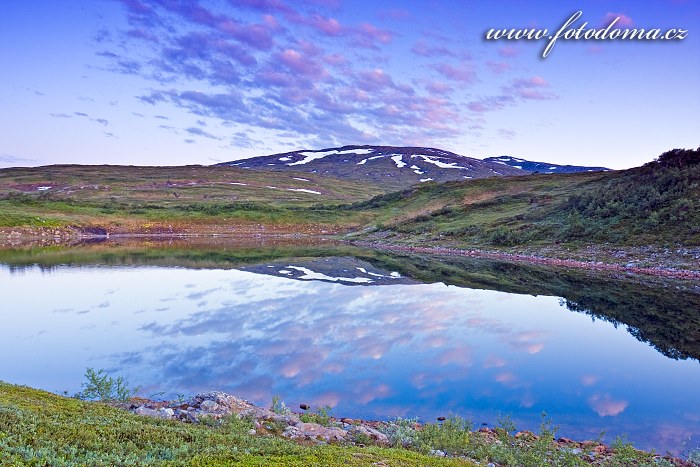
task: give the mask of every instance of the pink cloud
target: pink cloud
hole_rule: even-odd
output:
[[[471,349],[467,346],[461,346],[447,350],[438,355],[435,362],[440,365],[455,364],[466,367],[471,366],[472,362],[471,353]]]
[[[621,400],[614,400],[608,395],[595,394],[588,399],[589,405],[600,417],[611,416],[616,416],[624,411],[629,405],[627,401]]]
[[[231,19],[225,19],[218,26],[221,31],[226,33],[238,40],[254,48],[261,50],[269,50],[275,44],[271,34],[270,27],[266,25],[254,24],[243,24]]]
[[[391,394],[391,387],[385,384],[381,384],[375,387],[367,388],[363,389],[359,398],[357,401],[362,404],[366,404],[374,400],[384,398]]]
[[[328,64],[334,66],[341,66],[349,64],[347,58],[343,55],[339,53],[335,53],[333,54],[327,55],[323,57],[323,61]]]
[[[445,83],[440,81],[431,81],[425,86],[426,90],[433,94],[441,94],[443,95],[451,93],[453,91],[452,87]]]
[[[277,59],[290,70],[306,77],[317,78],[321,78],[327,74],[325,70],[317,63],[301,54],[297,51],[292,49],[287,49],[277,55]]]
[[[516,57],[521,54],[520,53],[520,49],[517,48],[513,46],[505,46],[498,49],[498,54],[503,57],[514,58],[512,57]]]
[[[422,389],[429,385],[427,383],[433,380],[432,374],[424,373],[418,373],[411,376],[411,381],[412,385],[418,389]]]
[[[537,331],[524,331],[505,338],[513,347],[525,351],[526,353],[533,354],[539,353],[545,346],[543,342],[535,342],[544,339],[545,335],[543,332]]]
[[[270,28],[274,30],[278,30],[281,28],[279,23],[273,15],[265,14],[267,15],[263,15],[263,23]]]
[[[542,350],[544,349],[545,345],[542,343],[537,343],[535,344],[531,344],[524,347],[525,351],[530,354],[534,354],[538,353]]]
[[[476,82],[476,74],[472,66],[464,65],[458,67],[445,63],[435,65],[435,69],[444,76],[452,80],[470,84]]]
[[[543,87],[549,87],[549,85],[545,79],[539,76],[535,76],[525,79],[519,79],[514,82],[513,87],[518,88]]]
[[[520,406],[526,408],[532,408],[534,405],[536,401],[532,394],[527,393],[522,396],[522,397],[520,401]]]
[[[500,74],[510,70],[511,66],[510,64],[505,62],[501,62],[487,61],[486,64],[487,68],[492,72],[498,74]]]
[[[393,40],[394,34],[387,30],[381,29],[369,23],[361,23],[354,31],[354,43],[358,46],[368,48],[377,48],[376,43],[387,44]]]
[[[616,13],[608,12],[603,18],[602,23],[602,27],[606,27],[616,20],[614,27],[619,28],[623,28],[632,27],[634,24],[633,20],[628,16],[622,13]]]
[[[295,85],[296,81],[294,78],[287,73],[278,72],[278,71],[267,70],[256,74],[256,79],[260,84],[267,85],[282,87],[291,87]]]
[[[598,382],[599,378],[598,376],[594,375],[585,375],[581,377],[581,381],[583,385],[588,387],[592,386]]]
[[[375,70],[360,73],[358,85],[361,89],[368,91],[376,91],[388,87],[393,87],[394,85],[393,81],[390,75],[389,75],[380,69],[373,69]]]
[[[432,348],[439,348],[443,347],[447,345],[448,341],[445,336],[437,334],[433,334],[426,337],[424,341],[425,345]]]
[[[446,47],[442,46],[433,46],[423,40],[418,40],[413,46],[411,50],[414,54],[425,57],[431,57],[444,56],[453,57],[457,55],[454,52]]]
[[[498,374],[494,377],[495,381],[509,387],[514,387],[517,385],[518,377],[511,372],[504,372]]]
[[[340,394],[336,392],[327,392],[317,396],[313,398],[313,405],[320,407],[328,405],[332,407],[336,406],[340,402],[341,398]]]
[[[489,111],[494,109],[489,108],[484,102],[480,102],[474,101],[467,104],[467,108],[473,112],[482,113],[488,112]]]
[[[314,14],[308,22],[309,25],[318,31],[325,35],[330,36],[339,36],[345,34],[346,30],[340,23],[339,21],[333,18],[326,18],[320,15]]]
[[[491,356],[487,357],[483,364],[484,369],[485,368],[496,368],[505,366],[507,362],[505,360],[501,358],[496,356],[490,355]]]
[[[528,78],[514,80],[511,86],[502,88],[505,95],[510,95],[518,97],[524,100],[549,100],[558,98],[557,95],[549,90],[550,86],[548,82],[543,78],[539,76],[535,76]]]
[[[459,115],[445,106],[445,104],[438,104],[430,105],[429,103],[423,108],[424,114],[422,124],[424,127],[438,130],[451,131],[451,127],[447,122],[454,122],[458,121]]]
[[[338,91],[338,95],[345,100],[351,102],[365,103],[369,103],[372,99],[371,95],[366,91],[352,87],[346,87]]]

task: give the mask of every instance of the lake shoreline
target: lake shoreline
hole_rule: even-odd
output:
[[[276,232],[271,229],[244,228],[219,232],[176,232],[168,233],[160,231],[124,232],[110,233],[104,230],[29,228],[21,229],[0,229],[0,248],[19,248],[27,246],[73,246],[83,243],[92,243],[120,239],[166,240],[173,239],[183,240],[194,239],[240,240],[253,238],[261,240],[305,240],[332,241],[371,249],[400,252],[493,259],[512,262],[598,271],[603,271],[691,280],[700,280],[700,270],[688,268],[689,260],[680,254],[672,253],[659,260],[656,253],[637,252],[630,254],[633,249],[644,248],[661,249],[657,247],[637,247],[617,246],[613,248],[623,257],[631,256],[634,260],[623,263],[612,261],[609,254],[604,251],[594,251],[591,255],[585,250],[600,248],[600,244],[565,250],[554,245],[549,245],[526,252],[518,252],[434,245],[426,246],[419,246],[389,242],[359,240],[343,238],[327,234],[296,232]]]
[[[379,422],[330,417],[319,408],[309,408],[303,413],[293,413],[278,400],[268,409],[223,392],[208,392],[174,402],[153,401],[136,397],[120,401],[110,400],[89,401],[0,381],[0,406],[10,419],[0,420],[0,426],[6,434],[0,441],[0,458],[15,466],[27,463],[46,465],[75,463],[90,465],[97,459],[106,465],[122,464],[127,460],[136,465],[165,459],[174,465],[239,465],[259,465],[260,461],[282,465],[452,465],[469,466],[486,465],[497,467],[508,465],[655,465],[686,467],[696,465],[671,453],[661,454],[636,449],[627,440],[617,440],[608,446],[597,440],[580,442],[556,436],[556,427],[544,421],[538,434],[527,431],[516,432],[514,426],[506,421],[503,427],[473,429],[469,423],[457,417],[440,418],[434,423],[417,424],[414,420]]]
[[[119,408],[141,416],[193,424],[210,423],[231,416],[252,420],[253,427],[248,434],[255,436],[281,436],[298,442],[329,443],[363,448],[367,445],[376,445],[382,447],[417,448],[410,444],[396,446],[396,432],[403,430],[402,436],[409,440],[423,431],[441,430],[463,432],[467,438],[478,440],[472,442],[490,445],[534,446],[538,443],[544,443],[551,449],[575,455],[586,463],[598,465],[617,460],[623,451],[637,461],[665,462],[675,466],[693,466],[690,462],[685,461],[668,452],[664,455],[634,448],[629,442],[607,445],[598,440],[577,441],[569,438],[556,436],[556,429],[543,420],[544,431],[538,434],[525,430],[508,429],[503,427],[492,428],[485,426],[472,428],[470,423],[454,415],[437,417],[435,422],[420,422],[416,419],[374,420],[353,419],[328,415],[328,408],[314,408],[306,404],[300,404],[301,412],[294,412],[277,399],[269,409],[259,406],[239,397],[219,391],[211,391],[198,394],[188,399],[169,402],[137,398],[113,405]],[[434,446],[428,454],[435,457],[453,458],[475,461],[467,455]]]
[[[623,265],[609,262],[595,261],[586,261],[571,259],[565,259],[536,255],[474,249],[462,249],[433,246],[423,247],[403,245],[399,245],[371,242],[352,242],[352,244],[362,247],[391,251],[440,255],[445,256],[458,256],[499,260],[529,264],[533,264],[600,271],[607,271],[658,276],[682,279],[700,279],[700,270],[678,269],[663,266],[651,267],[642,267],[634,265]]]

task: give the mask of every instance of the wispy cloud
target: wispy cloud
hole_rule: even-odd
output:
[[[278,136],[281,145],[287,137],[322,145],[353,142],[429,143],[465,135],[474,125],[464,126],[468,118],[463,109],[476,113],[494,111],[529,100],[555,98],[551,90],[533,83],[513,81],[502,86],[502,95],[479,97],[465,103],[455,98],[465,87],[481,83],[476,66],[466,49],[446,45],[446,38],[431,32],[405,45],[395,44],[399,33],[365,19],[355,22],[341,19],[336,8],[323,2],[315,5],[290,3],[279,0],[251,0],[229,1],[226,7],[207,2],[121,0],[130,26],[122,37],[100,42],[97,53],[113,72],[143,77],[152,85],[134,97],[142,103],[158,107],[172,105],[196,116],[219,119],[227,125],[237,125],[271,131]],[[424,64],[420,79],[394,73],[385,51],[390,47],[406,47],[405,53],[419,57]],[[498,53],[509,60],[490,61],[485,65],[489,71],[506,79],[517,53],[517,49],[504,47]],[[404,10],[380,14],[389,25],[410,19]],[[208,136],[224,139],[212,130]]]
[[[507,106],[517,105],[518,103],[533,100],[555,100],[559,97],[551,88],[550,84],[543,78],[539,76],[532,76],[534,77],[515,79],[509,85],[501,87],[501,94],[493,96],[486,96],[468,103],[468,107],[472,112],[481,113],[494,111],[502,109]]]
[[[614,417],[625,411],[629,404],[627,401],[613,398],[608,394],[595,394],[588,399],[589,406],[600,416],[603,417],[610,416]]]
[[[4,153],[0,153],[0,164],[6,167],[11,166],[37,165],[41,163],[45,163],[45,160],[38,159],[18,156]]]

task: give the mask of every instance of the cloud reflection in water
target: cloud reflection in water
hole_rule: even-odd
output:
[[[334,413],[355,417],[376,418],[417,415],[427,419],[453,411],[471,418],[478,424],[509,412],[517,422],[537,423],[538,413],[545,409],[568,436],[608,429],[609,433],[634,432],[641,420],[655,420],[658,426],[700,411],[688,389],[700,381],[700,373],[693,362],[673,362],[632,338],[623,330],[562,308],[557,298],[465,289],[441,284],[406,284],[379,286],[348,286],[336,283],[300,281],[233,270],[186,270],[144,267],[127,269],[85,268],[79,278],[69,267],[44,276],[29,268],[24,275],[10,276],[0,269],[1,281],[13,281],[3,299],[26,314],[9,315],[7,325],[19,331],[5,340],[16,357],[0,360],[8,381],[60,390],[70,387],[56,375],[68,374],[77,391],[85,366],[105,367],[144,387],[143,395],[164,391],[166,397],[215,389],[235,393],[264,405],[277,393],[292,407],[299,403],[336,406]],[[51,369],[40,376],[53,379],[51,385],[24,376],[40,358]],[[687,385],[673,384],[673,398],[666,387],[656,387],[656,382],[680,377]],[[76,314],[75,310],[97,310],[100,303],[99,313]],[[659,431],[658,439],[672,439],[671,434]],[[44,294],[32,294],[39,282]],[[37,335],[37,322],[46,333]]]

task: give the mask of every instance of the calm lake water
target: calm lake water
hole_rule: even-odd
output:
[[[679,451],[687,436],[700,446],[700,366],[698,362],[700,295],[694,285],[656,284],[633,278],[614,279],[571,272],[456,258],[435,258],[349,250],[315,252],[313,248],[236,248],[180,246],[173,248],[95,245],[62,249],[11,250],[0,254],[3,337],[0,341],[0,380],[70,394],[78,392],[86,367],[103,368],[141,387],[141,396],[168,399],[207,390],[224,390],[265,406],[277,394],[292,408],[304,403],[333,406],[333,415],[373,419],[416,416],[425,421],[452,412],[471,419],[476,427],[509,414],[520,429],[537,429],[543,410],[560,428],[558,435],[579,439],[595,438],[605,429],[607,441],[625,432],[637,447]]]

